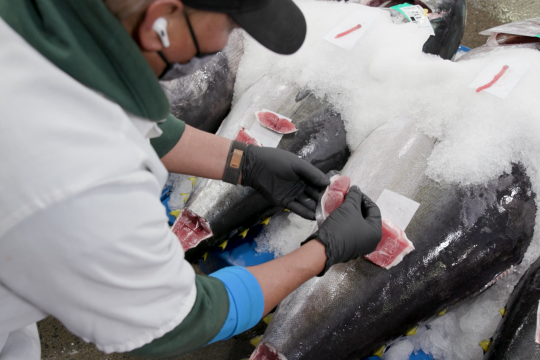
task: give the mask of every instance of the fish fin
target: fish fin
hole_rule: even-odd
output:
[[[222,250],[226,250],[225,249],[228,243],[228,240],[225,240],[224,242],[219,245],[219,247],[223,248],[222,249]]]
[[[271,321],[274,315],[274,313],[270,313],[272,314],[269,314],[265,317],[262,319],[264,323],[268,325]]]
[[[249,230],[250,229],[246,229],[237,235],[242,236],[240,237],[244,238],[246,237]]]
[[[260,223],[260,224],[264,225],[268,225],[271,218],[269,217],[267,218]]]
[[[506,312],[505,308],[503,308],[498,311],[501,313],[502,317],[504,317]]]
[[[382,358],[383,353],[386,348],[386,345],[384,345],[382,346],[376,350],[373,354],[374,356],[378,356]]]
[[[203,257],[203,261],[206,261],[208,254],[208,252],[207,252],[203,255],[202,259]]]
[[[197,178],[198,177],[189,177],[191,178],[187,178],[192,182],[192,186],[196,186],[195,185]]]
[[[408,330],[405,334],[407,336],[411,336],[416,334],[419,328],[419,325],[416,326]]]
[[[180,195],[184,197],[184,204],[186,203],[189,197],[189,193],[180,193]]]
[[[285,212],[292,212],[288,209],[284,209]]]
[[[485,353],[489,350],[491,343],[491,339],[487,339],[480,342],[479,343],[480,347],[481,346]]]
[[[438,313],[437,316],[441,316],[445,314],[447,311],[447,309],[444,309]]]
[[[170,211],[172,212],[168,213],[176,218],[178,218],[179,214],[180,216],[181,210],[173,210],[175,211]]]
[[[259,344],[261,341],[263,336],[261,335],[256,337],[250,340],[250,344],[256,348]]]

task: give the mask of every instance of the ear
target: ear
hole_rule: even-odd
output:
[[[182,14],[183,8],[183,4],[178,0],[156,0],[150,4],[146,11],[143,19],[139,27],[136,31],[142,49],[146,51],[153,52],[162,50],[164,47],[161,39],[154,29],[155,22],[160,18],[165,18],[169,24]]]

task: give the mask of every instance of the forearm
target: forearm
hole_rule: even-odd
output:
[[[212,134],[196,129],[187,125],[180,140],[173,149],[164,156],[161,160],[169,172],[193,175],[213,179],[222,179],[231,143],[231,140]]]
[[[280,258],[264,264],[247,268],[256,278],[262,290],[265,302],[264,307],[264,315],[269,312],[282,300],[298,287],[311,278],[321,273],[325,266],[326,258],[326,253],[325,246],[317,240],[312,240],[300,248],[289,254]]]

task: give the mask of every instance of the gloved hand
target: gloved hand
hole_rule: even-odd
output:
[[[374,203],[364,194],[360,190],[356,185],[350,188],[343,204],[337,209],[331,213],[329,217],[323,222],[318,231],[311,235],[302,245],[315,238],[326,246],[326,251],[327,259],[324,270],[319,276],[323,276],[333,264],[342,263],[373,252],[382,238],[382,231],[381,214],[378,206]]]
[[[268,201],[275,206],[281,206],[309,220],[315,220],[315,211],[320,190],[329,185],[329,179],[324,173],[295,154],[279,149],[254,146],[249,145],[244,154],[241,184],[255,189]]]

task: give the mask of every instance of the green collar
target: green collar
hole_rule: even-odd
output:
[[[105,6],[103,0],[0,0],[0,16],[33,47],[58,67],[81,83],[103,94],[129,112],[137,116],[155,121],[165,120],[169,113],[169,105],[156,77],[138,47],[121,24]]]

